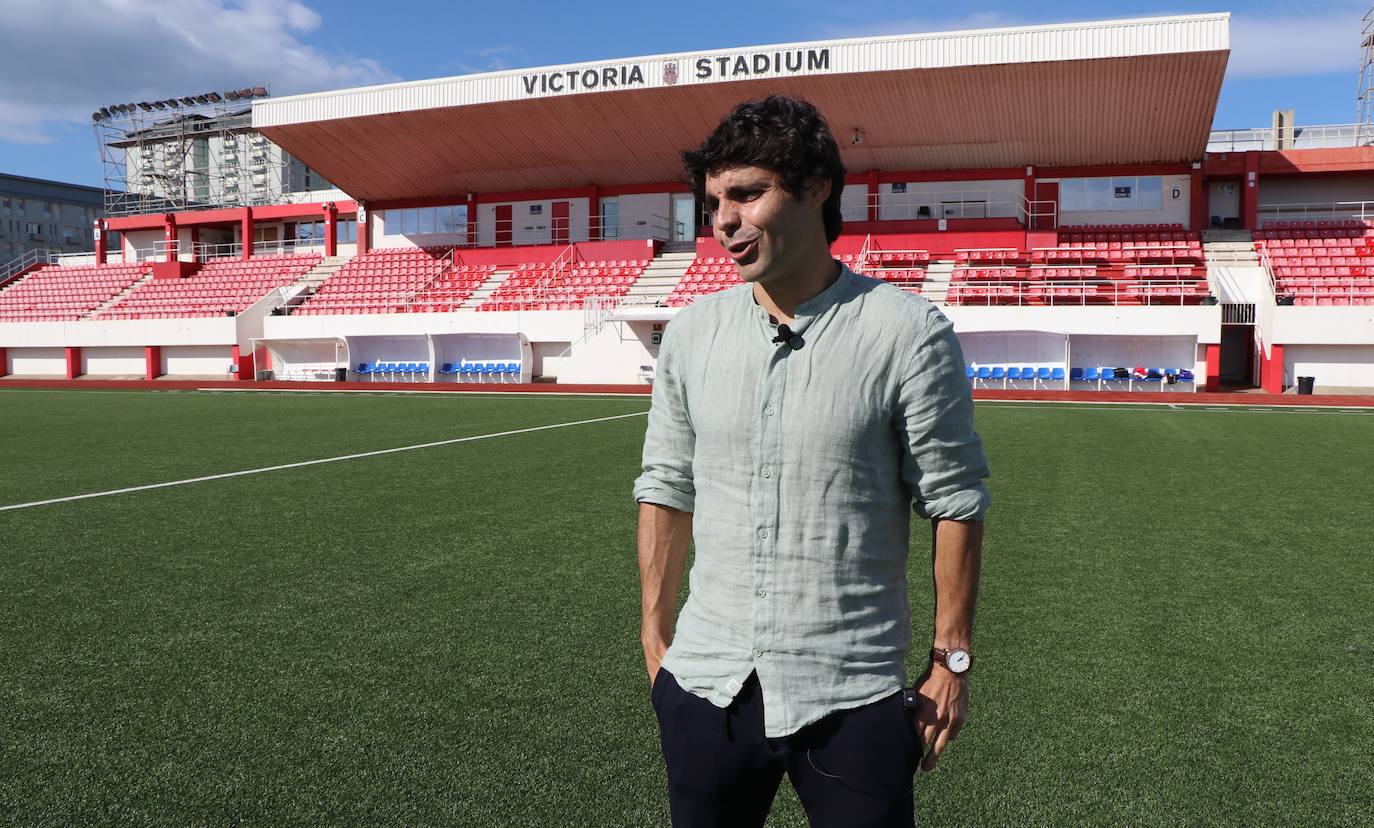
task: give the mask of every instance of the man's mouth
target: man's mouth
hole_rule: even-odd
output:
[[[750,239],[739,241],[729,245],[726,249],[730,256],[738,263],[748,258],[752,257],[757,250],[758,237],[757,236]]]

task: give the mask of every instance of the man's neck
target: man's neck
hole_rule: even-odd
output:
[[[840,276],[840,266],[830,255],[827,247],[820,255],[811,258],[793,271],[781,275],[777,281],[753,283],[753,293],[755,300],[777,324],[791,324],[795,319],[796,308],[829,288]]]

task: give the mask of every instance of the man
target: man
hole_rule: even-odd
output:
[[[987,463],[972,424],[971,392],[953,327],[929,301],[855,274],[831,258],[828,247],[839,236],[844,169],[828,126],[809,103],[772,96],[737,106],[699,148],[682,154],[694,187],[713,216],[713,233],[735,261],[746,284],[698,300],[674,317],[661,345],[640,475],[633,490],[640,505],[638,543],[642,588],[642,641],[667,769],[671,810],[676,827],[763,825],[783,772],[788,774],[813,826],[909,826],[914,822],[912,782],[918,762],[929,772],[964,723],[986,490]],[[917,513],[934,521],[935,622],[931,665],[907,693],[904,661],[910,637],[906,573],[912,500]],[[690,540],[697,550],[686,603],[676,626],[673,617]]]

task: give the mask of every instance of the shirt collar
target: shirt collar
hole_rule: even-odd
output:
[[[854,276],[848,267],[841,263],[839,275],[833,283],[820,293],[798,305],[793,314],[797,322],[820,315],[842,298]],[[751,288],[747,293],[757,316],[761,319],[767,320],[767,312],[755,299]],[[793,330],[798,327],[794,323]]]

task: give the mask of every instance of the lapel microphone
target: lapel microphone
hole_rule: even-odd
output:
[[[785,324],[779,324],[777,328],[778,334],[771,340],[775,344],[784,344],[792,350],[799,350],[803,348],[805,343],[801,335],[793,333],[789,326]]]

